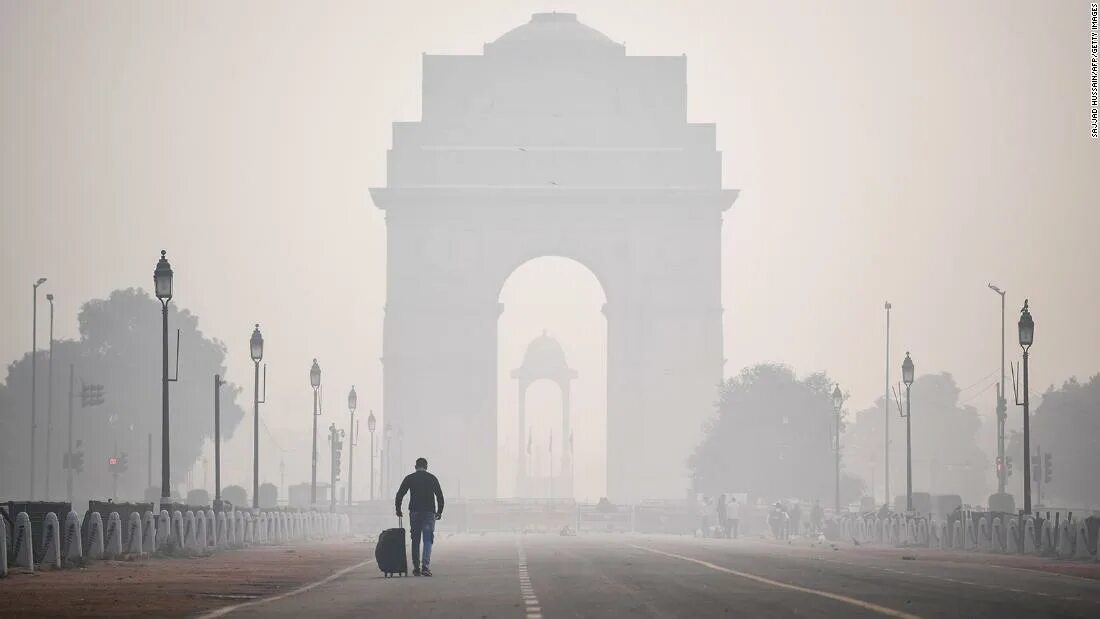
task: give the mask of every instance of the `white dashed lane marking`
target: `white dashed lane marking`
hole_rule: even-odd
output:
[[[524,602],[527,619],[542,619],[541,606],[531,584],[530,577],[528,571],[526,555],[521,538],[517,538],[518,570],[521,594]]]

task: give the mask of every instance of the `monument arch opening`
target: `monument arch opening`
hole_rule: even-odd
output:
[[[498,495],[510,497],[597,498],[606,494],[606,374],[607,326],[602,310],[607,298],[594,272],[575,260],[554,255],[530,259],[510,273],[499,294],[501,309],[498,332]]]
[[[722,212],[734,202],[737,192],[721,188],[721,155],[715,148],[715,126],[686,121],[686,56],[628,56],[625,47],[566,13],[545,13],[486,44],[481,55],[424,55],[422,120],[394,123],[385,187],[370,189],[375,205],[387,212],[387,295],[383,342],[383,403],[385,418],[404,431],[406,449],[427,456],[444,483],[460,484],[466,497],[496,497],[498,464],[498,331],[500,285],[518,265],[538,256],[568,256],[587,266],[598,278],[606,295],[607,363],[607,493],[614,502],[683,497],[690,484],[686,462],[700,435],[702,421],[711,414],[723,364],[720,288]]]

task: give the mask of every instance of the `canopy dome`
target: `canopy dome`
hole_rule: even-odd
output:
[[[565,47],[586,47],[593,46],[610,50],[624,50],[623,46],[613,41],[602,33],[578,21],[575,13],[534,13],[528,23],[511,30],[485,46],[486,52],[496,49],[526,48],[551,45]]]
[[[529,344],[525,352],[522,365],[513,372],[513,377],[534,379],[543,378],[550,378],[554,379],[563,378],[576,378],[577,372],[568,367],[563,349],[557,340],[550,336],[544,330],[541,335],[532,340]]]

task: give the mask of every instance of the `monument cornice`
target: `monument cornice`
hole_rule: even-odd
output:
[[[734,203],[739,193],[737,189],[656,187],[516,187],[490,186],[481,187],[463,186],[426,186],[422,187],[382,187],[369,189],[374,204],[381,210],[427,207],[443,207],[514,208],[518,206],[553,206],[557,207],[630,206],[643,207],[694,206],[725,211]]]

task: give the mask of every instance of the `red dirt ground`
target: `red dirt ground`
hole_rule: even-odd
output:
[[[222,606],[277,594],[321,579],[335,572],[373,556],[373,544],[352,541],[347,543],[265,547],[225,551],[208,557],[194,558],[154,558],[129,561],[95,561],[82,568],[36,571],[12,570],[7,578],[0,579],[0,617],[184,617]]]

